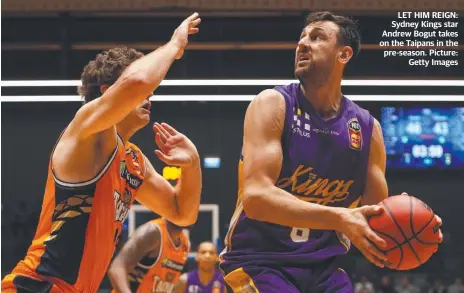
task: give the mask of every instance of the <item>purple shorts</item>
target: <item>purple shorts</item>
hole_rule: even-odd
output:
[[[222,262],[220,267],[223,272],[225,281],[228,287],[228,293],[321,293],[353,293],[354,291],[351,281],[348,276],[342,269],[336,268],[332,269],[326,265],[322,265],[313,266],[313,268],[269,267],[258,265],[246,265],[243,267],[234,268]]]

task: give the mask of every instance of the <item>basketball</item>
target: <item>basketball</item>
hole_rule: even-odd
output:
[[[371,217],[368,221],[371,228],[381,237],[387,242],[387,248],[384,250],[387,254],[388,261],[385,265],[390,269],[399,270],[409,270],[417,267],[425,263],[438,249],[440,229],[439,224],[432,209],[419,199],[409,195],[398,195],[387,198],[378,204],[383,207],[385,212],[377,216]]]

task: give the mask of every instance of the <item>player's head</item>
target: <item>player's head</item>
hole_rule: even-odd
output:
[[[100,97],[108,88],[114,84],[128,66],[136,60],[144,56],[144,54],[133,49],[124,47],[119,48],[114,48],[103,52],[97,55],[95,59],[89,62],[84,68],[81,77],[82,86],[78,87],[78,92],[84,99],[84,103],[90,102]],[[149,111],[150,104],[147,96],[147,100],[145,100],[121,122],[131,127],[138,129],[146,125],[149,121],[150,117],[146,110],[147,108]]]
[[[381,279],[381,284],[384,285],[388,285],[390,284],[390,280],[388,276],[383,276]]]
[[[335,15],[330,12],[316,12],[308,15],[297,46],[295,58],[295,76],[303,83],[307,81],[318,84],[323,84],[332,76],[342,78],[344,68],[350,59],[357,56],[360,50],[360,33],[356,23],[347,17]]]
[[[401,285],[404,287],[408,286],[409,285],[409,281],[408,277],[404,276],[401,281]]]
[[[215,267],[218,260],[217,250],[215,245],[211,242],[203,242],[198,246],[196,260],[198,264],[198,269],[201,270],[207,271],[212,269]]]

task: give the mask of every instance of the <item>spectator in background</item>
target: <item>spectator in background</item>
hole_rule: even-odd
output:
[[[375,293],[373,284],[370,282],[368,280],[365,276],[363,276],[360,278],[360,282],[357,282],[355,285],[355,293]]]
[[[399,293],[419,293],[419,288],[410,283],[408,277],[403,277],[403,278],[400,285],[396,288],[396,292]]]
[[[379,289],[377,293],[396,293],[396,291],[391,283],[390,278],[387,276],[383,276],[381,280],[381,285],[380,283]]]
[[[428,290],[428,293],[447,293],[446,287],[442,285],[442,284],[441,280],[437,278],[438,279],[435,279],[433,287]]]
[[[448,287],[448,292],[446,293],[464,293],[464,287],[462,283],[462,279],[461,278],[457,278],[453,284]]]

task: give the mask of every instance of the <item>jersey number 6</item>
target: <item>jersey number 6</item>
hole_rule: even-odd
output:
[[[305,242],[309,240],[310,233],[310,229],[308,228],[298,228],[294,227],[291,231],[290,237],[292,240],[292,241],[297,243],[300,242]]]

